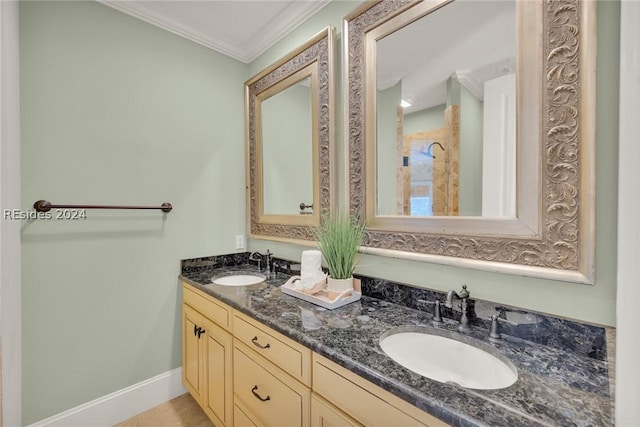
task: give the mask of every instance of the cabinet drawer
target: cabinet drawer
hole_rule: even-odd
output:
[[[274,427],[309,427],[310,390],[306,387],[284,374],[273,364],[257,356],[247,347],[239,343],[235,343],[233,354],[234,388],[235,397],[243,403],[247,409],[267,426]]]
[[[218,302],[213,298],[183,282],[183,302],[187,304],[208,318],[229,331],[230,328],[230,308],[223,304]]]
[[[363,426],[323,399],[314,393],[313,392],[311,399],[311,427],[363,427]]]
[[[251,418],[250,415],[250,411],[248,411],[240,401],[236,401],[234,405],[234,422],[233,427],[263,427],[258,421]]]
[[[310,385],[310,376],[311,350],[273,330],[238,312],[234,312],[233,329],[233,335],[240,341],[259,354],[268,359],[280,368],[291,375],[296,379],[308,386]]]
[[[397,397],[329,360],[314,353],[313,370],[313,390],[338,407],[359,422],[367,426],[440,427],[445,427],[447,424]]]

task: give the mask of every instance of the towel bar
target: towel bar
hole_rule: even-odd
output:
[[[159,206],[131,206],[97,205],[55,205],[46,200],[39,200],[34,203],[34,209],[38,212],[47,212],[53,209],[158,209],[164,212],[169,212],[173,209],[171,203],[166,202]]]

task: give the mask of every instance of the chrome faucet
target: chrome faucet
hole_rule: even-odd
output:
[[[263,255],[256,251],[255,251],[251,253],[249,257],[249,260],[253,261],[257,261],[259,271],[262,271],[261,264]]]
[[[454,297],[461,300],[461,312],[462,312],[459,324],[457,329],[461,332],[469,330],[468,307],[468,299],[470,294],[468,290],[466,285],[462,285],[462,289],[459,293],[454,290],[450,290],[447,294],[446,300],[444,304],[447,308],[453,308],[453,301]]]
[[[256,251],[252,252],[249,257],[249,260],[253,261],[257,261],[258,265],[258,270],[262,272],[263,271],[262,266],[262,262],[264,258],[264,270],[267,274],[270,279],[273,268],[272,267],[272,254],[267,248],[266,254],[262,254]]]

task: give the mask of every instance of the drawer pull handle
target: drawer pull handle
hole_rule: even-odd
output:
[[[271,396],[267,395],[266,398],[262,398],[257,392],[258,387],[256,384],[252,389],[251,391],[256,398],[263,402],[269,401]]]
[[[200,339],[201,335],[206,332],[202,327],[195,325],[194,326],[194,336],[197,336],[198,339]]]
[[[259,343],[258,340],[257,336],[254,336],[254,337],[251,341],[255,346],[260,348],[262,349],[266,349],[270,348],[270,344],[266,343],[268,344],[264,345],[264,346]]]

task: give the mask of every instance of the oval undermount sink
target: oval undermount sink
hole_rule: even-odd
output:
[[[485,390],[505,388],[513,384],[517,379],[517,370],[509,361],[503,360],[490,353],[472,345],[450,338],[423,332],[394,332],[381,337],[380,344],[384,352],[392,359],[409,370],[421,375],[443,383],[452,382],[466,388]]]
[[[236,275],[233,275],[218,277],[212,280],[214,284],[226,286],[247,286],[257,284],[265,281],[266,277],[262,275],[246,274],[240,274]]]

